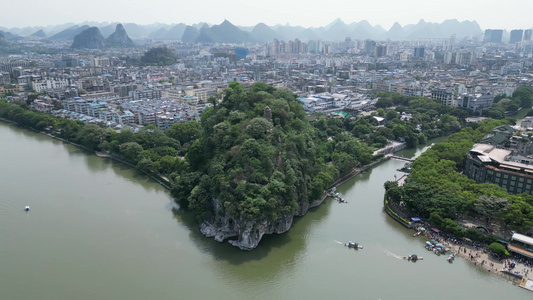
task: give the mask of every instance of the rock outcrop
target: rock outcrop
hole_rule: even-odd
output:
[[[105,47],[105,42],[104,38],[97,27],[92,27],[83,31],[74,37],[73,43],[71,47],[75,49],[101,49]]]
[[[310,208],[320,205],[325,198],[325,196],[309,205],[306,201],[305,205],[300,205],[295,215],[290,214],[282,215],[275,221],[263,220],[259,221],[237,220],[225,214],[219,200],[215,199],[212,200],[213,208],[217,217],[213,220],[205,221],[200,224],[200,230],[204,236],[212,238],[219,242],[223,242],[228,239],[230,244],[244,250],[252,250],[257,247],[264,234],[281,234],[287,232],[292,225],[294,216],[304,216]]]
[[[236,220],[228,216],[218,216],[223,214],[222,209],[218,200],[214,199],[213,202],[214,209],[218,212],[215,220],[205,221],[200,225],[200,231],[207,237],[213,237],[217,242],[222,242],[229,238],[237,237],[237,239],[230,239],[228,243],[243,250],[252,250],[256,248],[264,234],[280,234],[289,230],[292,225],[294,216],[290,214],[281,216],[274,222],[266,220],[256,221],[240,220]]]
[[[133,41],[130,38],[126,32],[126,31],[122,25],[123,24],[117,24],[116,27],[115,32],[110,35],[106,40],[105,38],[105,46],[108,47],[133,47],[134,45]]]

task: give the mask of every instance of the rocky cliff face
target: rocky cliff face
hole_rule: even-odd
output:
[[[97,27],[92,27],[83,31],[74,37],[73,43],[71,47],[75,49],[83,49],[81,48],[90,49],[101,49],[105,47],[105,43],[104,38]]]
[[[126,31],[122,25],[123,24],[117,24],[116,27],[115,32],[110,35],[105,41],[105,45],[108,47],[133,47],[134,45],[133,41],[130,39],[126,32]]]
[[[264,234],[280,234],[289,230],[292,225],[294,215],[282,215],[274,222],[266,220],[257,221],[237,220],[225,214],[221,205],[217,199],[213,199],[212,203],[216,216],[215,220],[205,221],[200,225],[200,231],[207,237],[213,237],[217,242],[222,242],[229,238],[238,238],[229,240],[229,243],[243,250],[252,250],[257,247],[261,239]],[[301,204],[295,215],[300,216],[305,215],[310,208],[317,206],[322,202],[323,199],[312,204],[306,203],[303,205]]]

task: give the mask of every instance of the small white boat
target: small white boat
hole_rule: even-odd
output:
[[[30,211],[30,206],[25,206],[24,210],[26,211]]]

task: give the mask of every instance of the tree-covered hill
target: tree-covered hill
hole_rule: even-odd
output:
[[[222,101],[202,114],[200,138],[192,142],[187,152],[188,171],[177,176],[172,194],[181,205],[187,207],[202,221],[204,234],[217,236],[219,240],[233,236],[239,237],[232,243],[244,249],[254,248],[264,233],[283,232],[289,229],[294,215],[304,214],[309,208],[311,203],[321,197],[324,190],[340,173],[338,169],[324,160],[319,148],[325,141],[320,140],[313,127],[309,123],[301,104],[289,90],[277,90],[264,83],[256,83],[246,92],[239,83],[231,83],[224,93]],[[365,148],[349,136],[351,151],[365,152]],[[352,156],[353,162],[358,159]]]
[[[161,66],[170,65],[176,62],[177,56],[169,48],[165,47],[156,47],[151,49],[144,53],[144,54],[140,59],[141,64],[144,65]]]

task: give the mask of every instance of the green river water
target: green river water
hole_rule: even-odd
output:
[[[172,210],[173,205],[168,191],[145,176],[119,163],[101,158],[70,145],[5,123],[0,124],[0,299],[306,299],[532,299],[533,294],[458,258],[453,264],[447,263],[444,256],[435,256],[423,248],[424,239],[412,237],[412,233],[388,217],[383,210],[383,182],[402,175],[395,170],[404,165],[401,161],[386,161],[342,185],[338,190],[349,203],[341,204],[329,199],[302,218],[297,218],[289,232],[281,235],[265,236],[257,249],[246,253],[230,245],[205,238],[199,233],[197,225],[188,213]],[[400,258],[414,253],[424,256],[424,260],[413,264]],[[365,248],[357,251],[341,245],[347,240],[358,241]],[[409,157],[420,154],[424,147],[398,153]],[[30,213],[23,210],[25,205],[31,205]]]

